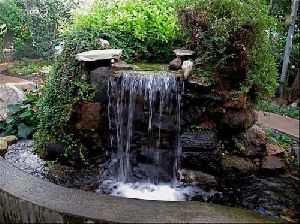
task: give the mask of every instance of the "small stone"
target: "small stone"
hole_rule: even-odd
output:
[[[182,65],[182,60],[179,58],[175,58],[177,59],[172,60],[169,65],[169,69],[172,70],[176,70],[176,71],[181,69]]]
[[[10,145],[16,142],[17,142],[18,138],[16,136],[12,135],[11,136],[1,137],[0,136],[0,141],[1,139],[6,141],[8,145]]]
[[[266,152],[267,156],[272,156],[281,154],[285,152],[285,148],[284,150],[282,147],[275,145],[271,144],[267,144],[266,147]]]
[[[178,171],[180,176],[180,181],[183,181],[190,184],[208,187],[213,187],[217,185],[217,181],[215,177],[211,175],[200,171],[196,171],[192,170],[183,169]]]
[[[261,170],[263,173],[270,174],[278,174],[284,171],[285,169],[285,165],[284,161],[280,158],[275,156],[267,156],[265,157],[264,157],[261,163]]]
[[[193,62],[190,60],[186,60],[188,61],[184,61],[182,66],[183,74],[183,79],[186,80],[190,74],[193,68]]]
[[[6,141],[2,139],[0,139],[0,156],[4,156],[5,152],[6,153],[8,146],[7,141]]]

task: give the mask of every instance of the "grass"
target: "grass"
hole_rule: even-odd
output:
[[[134,64],[139,67],[139,70],[144,71],[162,71],[167,69],[167,65],[165,64],[151,63],[143,62],[139,62]]]
[[[51,69],[51,61],[43,60],[33,60],[25,59],[21,61],[13,67],[8,69],[8,72],[13,75],[18,75],[18,76],[22,75],[25,76],[32,75],[37,73],[38,74],[42,72],[49,72]]]
[[[300,109],[299,107],[295,107],[283,105],[282,106],[274,104],[267,102],[261,102],[255,105],[255,109],[273,113],[299,120],[300,116],[299,109]]]

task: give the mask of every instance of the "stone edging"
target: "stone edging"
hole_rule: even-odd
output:
[[[0,223],[19,222],[28,222],[32,223],[41,222],[49,222],[53,223],[72,222],[123,222],[137,223],[148,222],[174,222],[181,223],[185,222],[208,223],[265,223],[273,223],[279,220],[268,217],[261,216],[251,211],[210,204],[195,202],[171,202],[149,201],[121,198],[82,191],[75,189],[70,189],[62,187],[41,179],[24,173],[13,166],[0,157]]]

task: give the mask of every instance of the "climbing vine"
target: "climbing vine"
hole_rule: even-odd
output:
[[[79,150],[79,154],[83,154],[81,152],[82,148],[74,132],[71,119],[77,106],[82,103],[93,99],[95,93],[88,80],[87,72],[83,64],[75,60],[75,54],[82,51],[92,49],[87,45],[78,45],[77,39],[78,37],[76,33],[65,38],[66,43],[65,48],[62,54],[55,63],[54,68],[47,80],[45,85],[42,90],[43,94],[37,105],[39,122],[37,130],[34,136],[36,140],[36,147],[39,152],[42,152],[49,141],[54,141],[59,142],[66,146],[65,151],[65,156],[68,156],[70,150]]]

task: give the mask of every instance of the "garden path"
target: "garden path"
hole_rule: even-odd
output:
[[[258,124],[259,124],[265,127],[274,129],[284,133],[288,134],[297,138],[299,138],[299,120],[294,119],[276,114],[268,112],[260,111],[256,111],[258,115]]]

